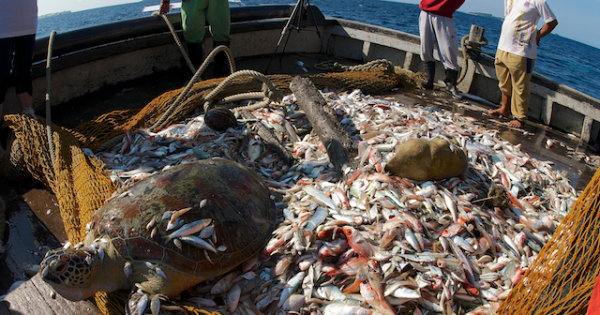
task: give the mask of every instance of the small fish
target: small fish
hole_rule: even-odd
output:
[[[176,220],[182,215],[186,213],[193,208],[185,208],[173,212],[170,218],[169,225],[174,225]]]
[[[376,252],[375,248],[361,236],[359,232],[355,229],[349,226],[344,226],[342,229],[348,240],[349,245],[360,255],[366,258],[370,258],[374,256]]]
[[[395,297],[399,298],[412,299],[416,299],[421,298],[421,294],[416,290],[411,289],[406,287],[401,287],[397,289],[391,294]]]
[[[210,292],[212,295],[216,295],[223,294],[227,292],[231,289],[233,285],[232,280],[234,279],[238,276],[238,272],[231,272],[219,280],[212,288]]]
[[[161,307],[160,296],[161,295],[157,294],[152,297],[150,306],[152,314],[153,315],[158,315]]]
[[[140,315],[144,314],[145,311],[148,305],[148,296],[144,293],[142,293],[142,295],[138,301],[137,306],[135,311],[136,314]]]
[[[204,240],[198,237],[189,235],[187,236],[178,237],[181,241],[201,249],[209,250],[216,253],[217,251],[214,247]]]
[[[284,303],[289,298],[291,294],[295,292],[298,287],[303,281],[304,278],[306,274],[303,270],[292,277],[288,282],[286,288],[283,289],[281,293],[278,305],[280,309]]]
[[[376,292],[369,283],[360,283],[360,293],[364,298],[367,302],[370,305],[382,314],[385,315],[394,315],[397,313],[394,309],[385,298],[380,298]]]
[[[161,277],[165,279],[167,279],[167,277],[165,273],[157,266],[156,265],[155,269],[154,269],[157,274]]]
[[[168,236],[166,242],[167,240],[167,242],[176,237],[179,237],[189,235],[197,232],[202,230],[212,222],[212,219],[208,218],[210,219],[204,219],[192,222],[185,225],[169,235]]]
[[[126,277],[128,278],[131,275],[132,271],[132,267],[130,262],[125,262],[124,266],[124,270],[123,268]]]
[[[149,230],[153,227],[156,221],[156,217],[154,215],[152,218],[146,226],[146,229]]]
[[[206,228],[202,229],[202,230],[199,235],[200,238],[207,238],[211,237],[214,231],[214,226],[210,225],[212,226],[207,226]]]
[[[227,295],[226,301],[227,305],[227,309],[229,313],[233,314],[236,310],[237,309],[241,293],[241,289],[239,285],[237,283],[233,285],[233,286],[229,291]]]
[[[305,231],[311,233],[318,226],[322,224],[327,217],[329,213],[330,212],[323,207],[318,207],[316,211],[311,217],[304,228]]]
[[[338,208],[330,197],[328,197],[321,191],[317,189],[312,186],[304,186],[303,189],[306,193],[316,198],[316,199],[330,208],[336,210],[338,210]]]
[[[417,252],[421,252],[422,250],[418,241],[415,235],[410,228],[406,228],[405,230],[404,228],[404,236],[405,238],[408,242]]]

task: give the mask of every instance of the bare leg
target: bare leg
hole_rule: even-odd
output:
[[[490,109],[489,114],[493,116],[500,115],[508,117],[511,113],[511,109],[510,102],[511,96],[506,94],[502,93],[502,104],[500,108],[498,109],[491,110]]]

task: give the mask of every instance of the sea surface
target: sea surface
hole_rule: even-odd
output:
[[[539,49],[534,71],[546,77],[596,98],[600,99],[600,49],[554,34],[543,38]],[[319,7],[324,15],[339,18],[372,24],[412,34],[419,35],[418,18],[420,11],[417,5],[390,1],[370,0],[345,0],[341,1],[323,0],[303,0]],[[63,12],[40,17],[38,27],[38,37],[48,37],[53,29],[61,33],[77,29],[123,20],[149,16],[152,12],[141,12],[144,7],[160,4],[160,0],[147,0],[134,3],[75,12]],[[495,53],[500,34],[502,21],[499,17],[486,16],[470,13],[456,12],[454,17],[459,39],[469,34],[472,23],[485,28],[484,36],[490,43],[482,49],[491,53]],[[287,0],[242,0],[243,5],[282,4],[294,4],[298,2]],[[556,27],[556,32],[560,34],[560,24]]]

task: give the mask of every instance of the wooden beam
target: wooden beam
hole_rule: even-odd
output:
[[[70,301],[55,293],[53,289],[40,278],[38,274],[34,276],[5,297],[2,303],[6,307],[0,307],[0,315],[34,314],[53,315],[77,315],[81,314],[94,315],[102,315],[95,305],[86,300],[77,302]]]
[[[355,159],[358,153],[358,148],[344,129],[335,118],[332,114],[328,114],[324,109],[328,109],[326,101],[319,91],[309,79],[296,76],[290,84],[290,88],[296,97],[298,105],[303,110],[327,151],[330,160],[341,179],[346,177],[344,171],[356,169],[357,163]]]

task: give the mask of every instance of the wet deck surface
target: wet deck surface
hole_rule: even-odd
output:
[[[67,239],[62,229],[55,198],[38,183],[32,180],[10,182],[0,176],[0,197],[7,203],[7,231],[0,237],[9,246],[0,258],[0,295],[4,294],[15,281],[23,281],[32,277],[39,263],[48,249],[57,247]],[[486,113],[491,107],[471,100],[456,102],[446,93],[437,91],[413,94],[398,90],[384,96],[395,97],[399,102],[409,105],[435,106],[457,113],[477,118],[480,123],[497,130],[501,138],[515,145],[521,143],[521,149],[535,159],[553,161],[556,169],[567,172],[572,184],[578,191],[582,191],[595,173],[600,163],[599,157],[590,153],[586,146],[573,137],[529,121],[523,130],[515,130],[507,127],[507,118],[492,118]],[[68,103],[53,109],[53,122],[64,127],[71,128],[100,114],[117,109],[142,107],[163,92],[182,87],[191,77],[191,72],[183,69],[109,88],[85,98]],[[322,56],[303,56],[289,55],[280,60],[277,55],[271,62],[269,74],[280,73],[305,74],[304,70],[296,65],[296,61],[302,61],[310,73],[319,72],[310,66],[325,60]],[[262,72],[267,68],[270,58],[236,61],[238,69],[252,69]],[[71,307],[65,306],[59,314],[74,314],[91,306],[88,302]],[[46,294],[34,281],[34,285],[23,286],[18,290],[33,290],[28,292]],[[14,314],[25,314],[30,312],[24,306],[10,310]],[[9,312],[4,301],[0,307],[0,315]],[[40,307],[47,309],[49,314],[55,314],[51,306],[41,303]],[[5,139],[7,130],[0,130],[0,138]],[[13,297],[13,301],[29,302],[20,298]]]

